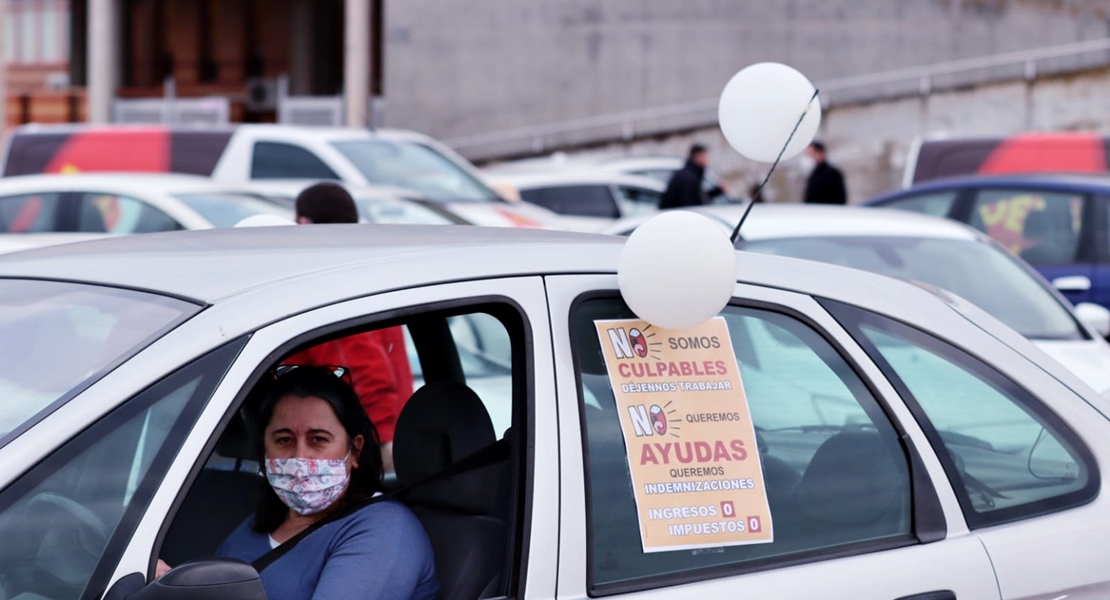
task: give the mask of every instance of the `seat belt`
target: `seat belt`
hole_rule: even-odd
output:
[[[497,464],[511,457],[511,448],[508,441],[501,439],[481,449],[457,462],[412,484],[406,485],[390,493],[373,496],[315,523],[255,560],[251,565],[259,573],[287,553],[298,543],[313,532],[330,523],[341,519],[367,506],[399,496],[415,488],[443,480],[451,477]]]

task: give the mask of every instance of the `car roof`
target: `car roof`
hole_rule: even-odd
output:
[[[1072,190],[1084,193],[1110,193],[1110,173],[1015,173],[1013,174],[983,175],[960,176],[941,178],[925,181],[908,188],[898,190],[877,196],[867,203],[878,202],[923,192],[960,188],[1026,186],[1057,190]]]
[[[91,172],[68,174],[40,174],[0,177],[0,194],[15,194],[30,191],[61,191],[91,189],[129,193],[140,197],[151,193],[160,194],[169,194],[191,192],[235,192],[246,193],[241,186],[217,181],[203,176],[169,173],[133,172]]]
[[[392,287],[396,281],[412,278],[434,281],[438,278],[454,279],[474,265],[480,273],[505,274],[534,272],[593,271],[589,253],[605,246],[619,248],[622,239],[609,236],[502,228],[427,226],[315,225],[311,226],[265,227],[143,234],[30,250],[0,256],[0,278],[29,277],[93,283],[153,291],[208,303],[282,281],[304,279],[311,275],[359,265],[377,265],[373,280],[379,291]],[[413,261],[444,267],[414,271]],[[581,262],[566,258],[582,254]]]
[[[488,173],[485,178],[495,185],[511,185],[522,190],[551,187],[583,185],[629,185],[660,191],[666,187],[657,180],[651,178],[599,170],[575,168],[571,169],[546,169],[541,171]]]
[[[752,210],[741,231],[741,238],[747,241],[809,237],[870,237],[874,236],[935,238],[973,241],[986,239],[983,235],[968,226],[953,221],[905,211],[880,210],[864,207],[829,206],[796,204],[757,204]],[[713,218],[730,232],[745,211],[746,204],[710,205],[689,209]],[[647,220],[650,215],[622,220],[605,231],[620,234]]]

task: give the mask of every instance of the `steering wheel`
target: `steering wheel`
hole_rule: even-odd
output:
[[[101,519],[86,507],[67,497],[53,492],[41,492],[28,501],[26,514],[35,516],[31,523],[40,523],[49,525],[35,527],[40,534],[34,560],[35,569],[48,576],[64,588],[75,588],[80,591],[92,573],[108,541],[110,531]]]

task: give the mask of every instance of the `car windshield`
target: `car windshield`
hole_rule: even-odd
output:
[[[393,202],[371,197],[360,197],[355,200],[360,217],[371,223],[380,224],[448,225],[459,224],[448,217],[420,204],[400,201]]]
[[[254,196],[232,193],[192,193],[188,194],[177,194],[173,196],[198,213],[215,227],[220,228],[233,227],[242,220],[248,217],[261,214],[273,214],[285,217],[291,217],[290,211],[273,202]]]
[[[470,173],[431,147],[419,143],[382,140],[351,140],[334,142],[333,146],[361,171],[371,184],[392,186],[415,190],[430,199],[440,202],[489,202],[498,201],[496,194]]]
[[[148,293],[72,283],[22,280],[0,280],[0,399],[0,447],[23,428],[32,424],[85,388],[118,363],[198,311],[201,307],[184,301]]]
[[[1073,340],[1085,337],[1067,308],[1039,281],[1002,250],[990,244],[964,240],[896,237],[848,237],[775,238],[744,242],[739,248],[750,251],[795,257],[840,265],[923,282],[948,290],[975,304],[1026,337],[1044,340]]]

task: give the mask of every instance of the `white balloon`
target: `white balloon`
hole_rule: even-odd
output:
[[[788,66],[778,63],[757,63],[745,68],[732,77],[721,94],[718,110],[719,125],[728,143],[742,155],[752,160],[763,162],[774,162],[781,151],[783,160],[799,155],[815,138],[821,119],[821,107],[819,99],[813,97],[815,88],[803,74]],[[797,131],[789,138],[797,124]]]
[[[257,227],[276,226],[295,225],[294,222],[280,216],[271,214],[256,214],[245,218],[236,223],[234,227],[238,228],[245,227]]]
[[[682,329],[700,324],[716,316],[731,298],[736,282],[736,263],[734,246],[720,225],[702,215],[688,211],[672,210],[663,212],[639,226],[627,240],[618,263],[618,280],[621,293],[626,303],[638,317],[662,329]]]

